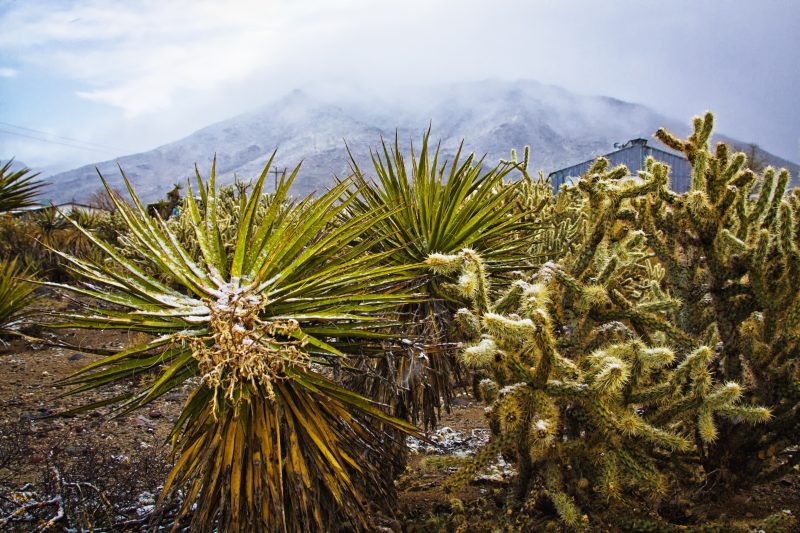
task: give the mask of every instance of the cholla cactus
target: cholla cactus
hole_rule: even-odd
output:
[[[718,445],[704,456],[705,469],[718,471],[722,480],[738,486],[780,476],[800,460],[797,454],[786,464],[773,461],[774,453],[796,443],[800,428],[800,360],[797,355],[800,349],[800,231],[796,221],[800,220],[800,189],[787,194],[789,172],[768,167],[758,175],[746,168],[746,156],[741,153],[732,154],[721,142],[711,151],[708,146],[714,118],[710,113],[694,119],[694,133],[684,141],[661,129],[656,136],[670,147],[684,153],[693,167],[691,191],[683,195],[674,195],[662,183],[656,191],[634,202],[637,224],[645,231],[648,246],[665,270],[665,284],[681,304],[668,315],[682,331],[715,346],[717,378],[744,384],[743,394],[754,401],[769,406],[775,417],[759,432],[742,432],[728,422],[718,429]],[[649,161],[645,178],[668,171],[663,165]]]
[[[518,497],[529,499],[548,498],[565,525],[580,529],[590,520],[581,509],[596,515],[592,520],[602,520],[601,505],[624,505],[624,494],[635,491],[657,499],[664,495],[684,467],[700,468],[726,427],[741,423],[760,424],[770,420],[770,410],[752,404],[739,382],[715,375],[718,338],[707,338],[672,322],[686,304],[674,294],[669,266],[655,259],[646,227],[641,227],[638,209],[650,196],[666,194],[667,168],[652,163],[640,181],[622,180],[628,171],[623,167],[609,169],[607,160],[600,159],[569,194],[579,196],[582,224],[571,249],[556,263],[545,263],[531,279],[517,281],[503,293],[491,298],[490,282],[486,278],[456,285],[474,302],[471,310],[460,309],[458,323],[470,325],[475,342],[464,350],[462,360],[473,367],[482,365],[493,379],[480,382],[481,395],[490,407],[488,414],[494,437],[466,468],[454,476],[453,483],[464,482],[501,452],[514,459],[519,466]],[[468,249],[461,253],[461,279],[483,272],[480,257]]]
[[[582,203],[577,195],[570,193],[554,195],[552,185],[541,172],[534,178],[529,172],[528,167],[530,160],[530,148],[525,146],[522,161],[518,160],[516,151],[512,149],[510,160],[503,162],[514,166],[520,173],[518,181],[507,184],[513,188],[514,193],[511,199],[526,225],[526,230],[533,235],[526,235],[522,240],[528,243],[527,251],[528,261],[540,264],[544,262],[561,258],[573,248],[576,241],[576,235],[581,232],[586,221],[581,207]]]

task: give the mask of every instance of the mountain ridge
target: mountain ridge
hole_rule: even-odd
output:
[[[176,183],[193,176],[195,162],[201,175],[207,175],[216,153],[218,179],[225,184],[237,177],[247,179],[259,175],[271,154],[277,148],[275,170],[291,169],[302,160],[304,164],[295,183],[294,193],[304,195],[332,185],[334,176],[349,174],[350,163],[345,141],[362,170],[369,169],[370,148],[378,147],[381,139],[393,140],[396,134],[403,148],[419,143],[426,128],[432,127],[431,140],[440,140],[443,154],[452,156],[463,138],[465,151],[487,156],[484,163],[491,165],[508,156],[512,148],[532,147],[532,167],[546,173],[613,151],[613,143],[640,137],[649,138],[662,125],[680,135],[688,134],[688,126],[643,106],[606,96],[586,96],[530,80],[508,82],[489,80],[410,90],[402,97],[394,100],[374,98],[327,98],[297,89],[276,100],[245,113],[206,126],[185,137],[147,151],[89,165],[50,176],[50,195],[57,201],[83,199],[101,186],[95,166],[113,187],[123,186],[117,161],[142,199],[148,202],[159,198]],[[763,151],[759,152],[770,163],[789,167],[796,181],[800,166]],[[749,144],[720,135],[720,139],[742,146]]]

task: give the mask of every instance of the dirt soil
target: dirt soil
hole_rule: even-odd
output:
[[[24,506],[42,502],[44,494],[65,494],[65,502],[50,501],[5,524],[5,530],[31,531],[43,526],[63,508],[70,520],[91,531],[94,524],[112,524],[115,531],[145,531],[169,466],[168,434],[193,383],[160,398],[144,409],[111,419],[106,408],[59,418],[51,415],[126,392],[137,385],[133,380],[120,383],[106,390],[61,398],[55,383],[98,358],[79,351],[16,338],[0,348],[0,468],[0,530],[4,530],[2,519]],[[445,482],[464,460],[489,438],[482,407],[465,395],[458,397],[451,413],[443,413],[439,428],[429,436],[438,446],[412,441],[407,470],[396,482],[399,499],[394,517],[376,520],[376,531],[476,531],[560,530],[555,521],[539,512],[536,520],[523,527],[514,515],[519,509],[507,506],[514,473],[512,466],[500,463],[472,483],[449,494],[445,489]],[[769,485],[693,510],[698,516],[708,516],[719,520],[752,522],[785,509],[800,517],[800,473],[796,472]],[[57,339],[75,346],[118,348],[135,339],[126,332],[85,332],[64,330],[57,332]],[[66,309],[71,303],[61,300],[49,300],[52,309]],[[52,523],[54,531],[62,530],[62,521]]]

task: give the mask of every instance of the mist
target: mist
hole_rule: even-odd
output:
[[[558,2],[408,1],[398,11],[361,0],[334,2],[168,2],[34,1],[2,3],[0,15],[4,31],[0,39],[0,94],[0,157],[16,156],[29,165],[69,167],[146,150],[179,139],[204,126],[265,105],[298,88],[328,100],[356,106],[361,102],[386,102],[417,115],[422,127],[434,118],[421,115],[427,102],[452,84],[482,80],[534,80],[586,95],[603,95],[642,104],[681,122],[708,109],[716,111],[718,131],[754,143],[792,161],[800,160],[800,115],[793,90],[800,84],[798,64],[800,5],[792,1],[738,2]]]

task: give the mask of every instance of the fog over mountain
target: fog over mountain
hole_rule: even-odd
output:
[[[224,183],[258,176],[272,151],[278,149],[275,168],[293,167],[302,160],[303,165],[294,187],[296,195],[322,190],[333,182],[333,175],[343,176],[350,173],[345,141],[364,171],[369,169],[369,149],[379,146],[381,136],[392,142],[396,131],[405,152],[412,141],[418,147],[425,129],[431,124],[433,141],[441,140],[442,151],[451,156],[464,138],[466,150],[485,156],[489,166],[508,156],[511,149],[532,146],[532,167],[547,173],[613,150],[613,145],[638,137],[649,138],[662,125],[681,135],[686,135],[691,117],[667,118],[644,106],[607,97],[578,95],[560,88],[531,81],[484,81],[410,90],[400,100],[343,93],[341,97],[297,90],[263,107],[204,128],[182,139],[149,151],[78,168],[46,178],[52,183],[46,194],[55,201],[82,200],[101,186],[95,165],[114,188],[122,185],[117,160],[141,197],[148,202],[162,197],[176,182],[185,183],[197,163],[202,175],[208,175],[213,155],[217,154],[217,176]],[[760,155],[772,165],[789,166],[795,181],[800,167],[764,152]],[[717,137],[742,146],[746,143],[721,136]]]

